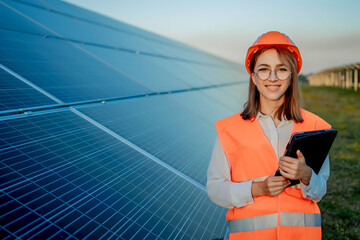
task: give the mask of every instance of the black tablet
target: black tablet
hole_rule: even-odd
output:
[[[297,158],[296,150],[300,150],[305,158],[306,164],[313,169],[316,174],[320,171],[321,167],[327,156],[334,141],[337,134],[337,130],[331,129],[326,130],[322,130],[294,133],[291,138],[286,148],[284,156],[289,156],[295,158]],[[294,185],[299,183],[299,180],[290,180],[291,182],[290,186]],[[279,169],[274,176],[281,176]]]

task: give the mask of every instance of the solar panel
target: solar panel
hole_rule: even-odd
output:
[[[218,99],[211,97],[209,90],[214,89],[212,88],[208,89],[204,89],[195,91],[189,91],[179,94],[170,94],[169,97],[177,106],[177,108],[182,108],[201,119],[212,127],[214,122],[219,119],[223,118],[230,115],[236,111],[236,109],[234,109],[227,103],[232,102],[236,102],[234,97],[229,98],[230,102],[224,102],[218,101],[227,94],[222,94],[222,96]],[[203,107],[207,105],[209,107]]]
[[[207,167],[216,135],[214,121],[238,112],[246,99],[247,91],[247,75],[244,67],[178,42],[57,0],[2,0],[0,4],[0,131],[0,239],[206,239],[223,238],[227,231],[225,216],[226,210],[215,205],[208,199],[205,188]]]
[[[74,6],[69,7],[68,3],[60,1],[46,1],[37,2],[36,5],[30,0],[32,6],[39,7],[43,9],[50,9],[50,11],[84,22],[90,23],[94,25],[100,26],[104,28],[109,29],[123,33],[135,37],[148,40],[153,43],[161,43],[166,51],[174,52],[177,48],[180,54],[184,56],[187,52],[191,54],[191,59],[196,60],[200,62],[205,61],[211,62],[216,61],[208,56],[204,58],[202,52],[198,50],[178,42],[160,36],[148,31],[117,21],[113,19],[102,16],[93,12],[85,11],[84,9],[78,8]],[[217,58],[216,60],[218,63],[219,62]],[[159,54],[158,52],[155,54]]]
[[[133,239],[153,238],[168,239],[182,238],[187,239],[204,237],[208,239],[216,233],[224,232],[224,226],[219,224],[213,214],[221,215],[221,210],[210,203],[206,196],[206,192],[148,158],[70,111],[62,111],[0,122],[1,138],[5,143],[1,147],[0,155],[1,159],[1,214],[2,238],[13,236],[21,238],[51,238],[106,239],[110,238]]]
[[[0,59],[3,65],[55,96],[64,102],[74,102],[95,99],[119,97],[153,92],[151,89],[132,79],[126,76],[118,70],[107,65],[65,41],[54,39],[12,31],[0,30],[2,46],[0,46]]]
[[[231,96],[236,98],[236,102],[239,103],[244,103],[247,99],[248,86],[248,82],[242,82],[242,84],[238,84],[230,86],[225,86],[220,89],[221,90],[225,92]],[[238,106],[237,104],[237,110],[239,107]]]
[[[80,111],[102,125],[106,127],[158,158],[204,185],[206,180],[206,166],[210,157],[213,140],[215,137],[215,130],[210,123],[205,121],[182,107],[173,103],[165,96],[152,96],[147,98],[133,99],[125,100],[107,104],[81,108]]]
[[[3,29],[18,29],[24,32],[29,32],[38,34],[45,33],[49,33],[48,31],[37,25],[27,19],[27,20],[23,17],[19,17],[21,16],[19,12],[18,13],[16,9],[12,8],[2,1],[0,5],[1,18],[0,19],[0,28]],[[9,3],[9,1],[6,2]]]
[[[110,49],[106,49],[93,46],[83,46],[83,48],[99,57],[119,69],[127,75],[129,75],[153,89],[160,92],[165,91],[169,91],[190,88],[195,84],[187,78],[190,75],[184,71],[170,71],[170,69],[166,69],[167,65],[175,66],[177,65],[176,61],[171,61],[159,58],[134,54],[129,52]]]
[[[17,109],[21,109],[39,106],[50,105],[56,104],[56,102],[50,99],[39,92],[33,88],[21,81],[12,75],[8,72],[6,72],[0,65],[0,111],[10,110]]]
[[[46,10],[49,8],[39,7],[35,4],[25,4],[15,1],[6,1],[8,5],[17,9],[35,22],[35,24],[40,23],[46,29],[51,29],[51,35],[87,44],[92,44],[101,45],[105,47],[125,49],[139,52],[147,54],[165,56],[176,58],[184,58],[184,51],[180,51],[176,48],[170,47],[162,42],[156,41],[150,41],[146,38],[120,31],[114,28],[104,27],[100,24],[94,24],[93,22],[85,21],[80,21],[68,15],[60,14],[57,12]],[[187,60],[193,60],[191,57]],[[62,21],[61,25],[57,24]]]

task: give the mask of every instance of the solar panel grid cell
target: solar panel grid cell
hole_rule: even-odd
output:
[[[51,105],[56,103],[29,86],[14,77],[2,69],[0,67],[0,76],[1,80],[0,85],[0,111],[25,108],[39,106],[47,105]]]

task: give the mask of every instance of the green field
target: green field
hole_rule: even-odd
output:
[[[354,239],[360,239],[360,92],[356,92],[337,88],[323,87],[316,87],[303,85],[301,88],[303,103],[303,107],[323,118],[335,129],[340,130],[331,150],[330,155],[331,173],[328,182],[328,191],[326,195],[319,204],[322,214],[323,239],[327,240]]]

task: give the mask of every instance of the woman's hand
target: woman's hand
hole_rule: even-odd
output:
[[[301,150],[297,150],[297,159],[286,156],[284,156],[280,157],[279,166],[281,175],[285,177],[286,178],[294,180],[299,180],[306,185],[309,185],[312,173],[312,171],[310,167],[306,165],[305,159],[303,155],[300,151]]]
[[[268,178],[263,181],[259,182],[254,182],[253,181],[251,190],[253,198],[258,197],[264,195],[275,196],[281,193],[290,183],[285,177],[281,176],[269,176]]]

